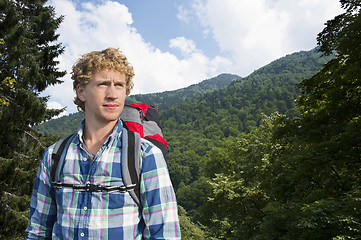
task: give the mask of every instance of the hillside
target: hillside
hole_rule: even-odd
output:
[[[294,101],[301,94],[296,85],[302,80],[309,78],[320,70],[323,64],[329,60],[329,57],[323,57],[315,49],[310,51],[304,51],[288,55],[272,62],[240,80],[233,82],[229,87],[209,93],[203,95],[179,106],[172,107],[162,112],[162,117],[165,129],[172,131],[205,131],[204,134],[212,134],[207,130],[211,128],[221,129],[223,137],[236,136],[241,132],[248,132],[254,127],[258,126],[262,118],[262,114],[268,115],[276,111],[294,118],[298,113],[294,105]]]
[[[170,168],[174,183],[177,187],[184,183],[186,185],[190,184],[197,180],[200,174],[199,170],[201,166],[200,159],[212,148],[228,138],[239,136],[259,126],[264,116],[277,112],[293,117],[298,116],[299,112],[295,107],[294,103],[300,94],[297,84],[303,80],[309,78],[320,70],[323,64],[328,61],[331,57],[324,57],[314,49],[313,50],[294,53],[274,61],[249,75],[241,80],[232,83],[229,87],[209,93],[203,95],[183,104],[161,111],[164,133],[172,149],[172,164]]]
[[[179,203],[195,220],[207,225],[212,216],[207,214],[207,203],[212,191],[210,187],[208,177],[215,177],[208,171],[204,159],[213,155],[210,151],[218,148],[226,142],[244,135],[257,128],[261,123],[265,116],[278,112],[293,117],[299,117],[299,112],[294,103],[301,93],[297,86],[302,80],[310,78],[322,68],[323,64],[328,61],[331,57],[324,57],[314,49],[310,51],[304,51],[288,55],[272,62],[239,81],[233,82],[229,87],[205,94],[181,105],[172,107],[161,112],[161,118],[163,122],[164,134],[171,148],[171,159],[169,167],[173,183],[176,189]],[[226,156],[218,156],[221,167]]]
[[[81,112],[76,112],[78,113],[73,113],[66,116],[64,116],[50,120],[39,125],[34,127],[36,129],[41,132],[56,135],[60,137],[70,134],[74,132],[78,129],[80,122],[84,119],[85,115],[85,113]]]
[[[126,99],[126,103],[142,102],[155,107],[159,110],[163,110],[173,106],[178,105],[182,103],[187,102],[195,98],[204,94],[228,87],[231,83],[237,80],[242,79],[238,76],[233,74],[221,74],[213,78],[205,80],[197,84],[193,84],[188,87],[172,91],[167,91],[159,93],[145,94],[131,95]]]

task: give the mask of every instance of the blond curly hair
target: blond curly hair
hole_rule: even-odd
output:
[[[113,48],[108,48],[101,51],[93,51],[89,53],[82,55],[78,60],[72,67],[71,79],[73,80],[73,88],[76,93],[77,85],[85,86],[88,84],[93,74],[99,71],[107,69],[108,70],[115,70],[124,73],[126,77],[126,95],[129,95],[133,87],[134,83],[133,84],[134,71],[132,66],[128,61],[126,57],[119,49]],[[85,103],[79,99],[77,94],[73,102],[76,104],[79,111],[85,111]]]

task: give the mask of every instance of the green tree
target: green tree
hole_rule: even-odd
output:
[[[304,204],[303,208],[304,212],[303,220],[305,233],[310,238],[312,234],[316,233],[325,235],[319,235],[319,239],[324,236],[336,239],[360,239],[361,233],[361,206],[359,202],[361,194],[360,184],[361,164],[360,160],[361,152],[361,54],[361,0],[341,0],[341,5],[346,11],[342,14],[327,22],[325,29],[317,37],[321,52],[327,54],[335,54],[335,58],[328,62],[320,72],[309,79],[305,80],[299,85],[302,91],[302,95],[297,104],[302,113],[302,119],[294,121],[286,127],[286,133],[283,137],[287,139],[293,139],[293,144],[300,149],[294,148],[293,154],[298,157],[294,160],[300,174],[302,171],[308,185],[305,189]],[[310,218],[314,212],[324,213],[316,217]]]
[[[237,138],[227,140],[220,146],[212,149],[204,160],[204,167],[203,171],[212,179],[210,183],[213,189],[212,194],[208,195],[209,200],[207,208],[202,209],[202,214],[208,217],[210,221],[203,223],[209,226],[214,239],[281,239],[279,238],[272,238],[271,232],[261,228],[263,219],[266,215],[265,208],[270,201],[270,193],[267,192],[267,187],[272,186],[272,174],[270,174],[270,161],[276,153],[280,146],[273,143],[272,136],[274,126],[273,124],[279,115],[275,115],[264,119],[261,125],[247,134],[243,134]]]
[[[5,87],[8,91],[12,92],[15,90],[14,87],[15,80],[13,78],[9,77],[5,77],[0,83],[0,117],[1,117],[3,110],[5,107],[9,106],[9,99],[4,94],[4,89]],[[6,42],[2,39],[0,39],[0,45],[2,45]],[[1,51],[0,53],[0,59],[2,56]],[[0,72],[1,74],[1,69]]]
[[[55,139],[50,136],[44,136],[31,129],[32,126],[59,114],[62,110],[51,110],[46,107],[48,97],[40,97],[40,93],[45,90],[47,86],[60,83],[59,77],[64,76],[65,72],[59,71],[57,67],[58,63],[55,59],[63,52],[63,47],[56,41],[58,36],[55,32],[62,20],[56,17],[53,7],[45,5],[46,0],[35,0],[31,1],[19,0],[0,0],[0,37],[3,41],[0,45],[0,104],[0,227],[0,239],[23,239],[24,231],[28,223],[30,198],[37,169],[42,153]]]
[[[17,146],[21,137],[24,132],[29,131],[29,126],[39,123],[60,113],[58,110],[50,110],[46,108],[47,97],[40,97],[39,93],[43,91],[47,86],[60,83],[59,77],[64,76],[65,72],[59,71],[56,67],[58,63],[55,59],[63,52],[63,48],[59,43],[55,43],[58,37],[55,32],[63,18],[56,18],[53,7],[45,6],[46,1],[42,0],[30,1],[23,1],[1,0],[0,5],[1,12],[0,19],[0,38],[4,40],[4,44],[0,44],[1,62],[1,69],[0,78],[2,81],[6,79],[13,79],[11,86],[8,81],[1,85],[0,94],[2,98],[6,97],[7,107],[1,108],[0,125],[0,153],[2,157],[12,153]]]
[[[183,240],[201,240],[206,239],[205,237],[205,233],[198,225],[193,223],[189,217],[188,217],[186,212],[183,207],[179,206],[178,208],[180,225],[181,229],[181,235]]]

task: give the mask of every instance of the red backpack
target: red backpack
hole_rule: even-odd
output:
[[[141,138],[146,139],[151,142],[159,148],[163,153],[164,158],[167,160],[168,156],[167,141],[163,137],[161,125],[159,118],[159,114],[157,109],[153,107],[143,103],[132,103],[134,104],[125,105],[122,113],[119,118],[122,119],[128,129],[128,130],[139,133]]]

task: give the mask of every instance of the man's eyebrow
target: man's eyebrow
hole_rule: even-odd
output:
[[[98,78],[94,80],[97,82],[109,82],[113,81],[118,83],[120,82],[125,83],[126,81],[121,79],[117,79],[116,77],[116,79],[104,78]]]
[[[100,82],[111,81],[111,79],[107,78],[99,78],[95,79],[96,82]]]
[[[99,81],[106,80],[111,80],[109,78],[103,77],[98,77],[93,79],[97,80],[101,80]]]

